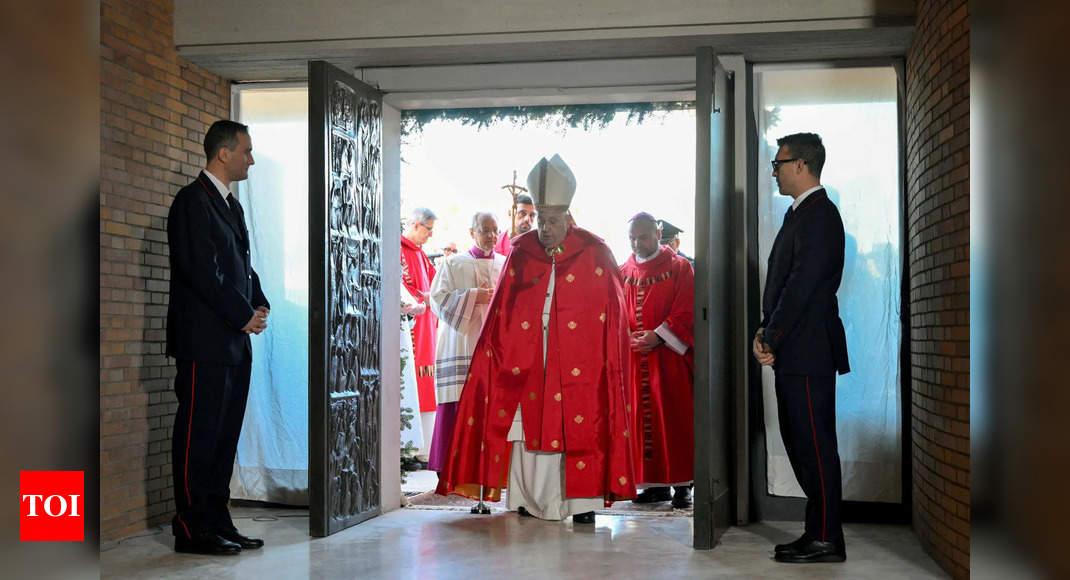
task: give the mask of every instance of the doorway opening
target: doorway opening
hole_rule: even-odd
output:
[[[629,219],[642,211],[681,229],[679,250],[688,256],[694,253],[695,112],[691,103],[668,103],[652,110],[649,103],[632,106],[619,104],[552,107],[465,110],[403,111],[402,127],[408,129],[401,137],[401,215],[404,220],[416,208],[429,208],[436,216],[432,236],[422,248],[437,263],[452,251],[466,252],[474,245],[469,230],[474,213],[485,210],[495,214],[502,232],[512,226],[508,213],[512,202],[509,186],[525,185],[527,173],[538,159],[559,154],[574,172],[578,187],[570,209],[577,225],[605,239],[620,266],[631,256],[628,234]],[[424,509],[468,509],[477,502],[457,496],[435,496],[436,474],[421,469],[406,473],[402,488],[411,505]],[[597,513],[691,515],[691,508],[675,512],[668,501],[645,504],[623,501]],[[431,437],[427,427],[436,423],[426,418],[412,420],[412,429],[403,432],[402,443],[424,448],[412,453],[425,461]],[[487,506],[504,511],[505,498]]]
[[[579,224],[607,240],[619,264],[630,255],[627,233],[628,218],[643,210],[682,229],[680,251],[694,255],[694,110],[687,104],[643,115],[638,121],[626,106],[606,105],[620,111],[586,127],[569,125],[563,114],[527,123],[500,121],[481,129],[461,121],[432,121],[402,136],[401,199],[403,217],[414,206],[432,207],[441,217],[434,240],[443,242],[429,251],[433,258],[449,240],[461,246],[471,241],[467,230],[473,211],[494,211],[505,228],[510,200],[501,187],[512,182],[514,169],[521,184],[535,159],[559,153],[569,161],[580,185],[572,210]],[[308,504],[308,159],[308,88],[303,84],[243,84],[233,89],[235,118],[249,125],[256,140],[257,171],[239,187],[239,196],[248,209],[257,271],[280,299],[274,324],[254,347],[254,377],[258,377],[243,430],[232,487],[234,499],[299,507]],[[403,476],[402,495],[429,497],[438,478],[431,472],[411,472]],[[423,448],[426,442],[402,438],[402,447]],[[667,502],[640,511],[672,513]],[[411,425],[420,425],[418,413],[412,412]],[[629,502],[618,502],[616,512]]]
[[[759,288],[764,287],[766,260],[791,198],[778,194],[769,165],[777,150],[776,138],[801,131],[820,134],[826,149],[826,161],[820,180],[842,216],[846,234],[844,271],[838,294],[840,314],[846,331],[851,372],[837,378],[837,428],[843,478],[844,517],[848,521],[909,521],[909,418],[905,418],[903,362],[902,269],[902,173],[899,90],[901,81],[892,62],[862,66],[855,64],[768,65],[754,67],[754,109],[758,145],[754,162],[757,168],[757,273]],[[761,427],[754,429],[750,445],[752,493],[759,519],[776,520],[796,519],[802,512],[803,496],[788,461],[779,432],[772,370],[763,366],[754,389],[753,421]]]
[[[307,331],[308,327],[307,244],[308,170],[307,89],[304,85],[270,85],[236,86],[234,111],[238,119],[251,125],[256,148],[257,168],[238,192],[250,216],[255,267],[264,279],[274,276],[278,292],[294,310],[291,317],[277,315],[275,324],[255,346],[254,371],[280,388],[274,399],[257,406],[264,417],[289,421],[281,431],[275,427],[255,429],[247,416],[235,472],[251,499],[291,505],[308,505],[308,404]],[[695,112],[677,112],[691,116],[679,141],[661,145],[649,136],[619,150],[623,137],[614,136],[605,162],[589,161],[597,170],[577,172],[576,218],[580,225],[606,238],[619,263],[627,256],[626,219],[643,209],[684,229],[681,249],[694,251],[697,238],[694,233]],[[565,144],[555,147],[552,140],[541,142],[510,136],[507,128],[494,153],[505,157],[493,168],[455,142],[450,146],[449,123],[427,123],[420,139],[439,143],[447,160],[423,177],[405,177],[417,163],[433,163],[416,149],[408,136],[401,145],[403,165],[397,169],[402,178],[398,190],[403,206],[397,216],[418,205],[433,208],[445,218],[432,243],[468,241],[467,227],[472,213],[480,208],[495,211],[502,220],[510,201],[501,186],[512,183],[514,170],[521,185],[534,159],[557,152],[562,154],[574,169],[583,165],[581,151],[571,158]],[[751,438],[751,497],[756,497],[758,519],[798,519],[790,500],[767,490],[767,444],[773,437]],[[755,213],[771,211],[771,188],[762,186],[738,188],[742,178],[737,164],[736,193],[745,198],[748,208],[759,193],[766,196],[757,200]],[[591,137],[612,132],[619,122],[629,131],[669,126],[677,121],[654,119],[635,127],[615,117],[605,128],[589,131]],[[774,80],[773,70],[757,69],[754,75],[754,96],[760,98]],[[900,223],[876,220],[860,227],[888,230],[898,242]],[[876,264],[867,253],[862,263],[879,271],[891,260],[893,273],[898,274],[896,258],[885,256]],[[749,163],[761,163],[765,130],[756,139],[758,156],[736,150]],[[536,126],[531,127],[563,142],[570,131]],[[898,440],[886,439],[885,444],[899,444],[896,456],[902,463],[903,440],[910,433],[900,431]],[[687,186],[675,186],[655,178],[669,174],[683,178]],[[787,126],[771,125],[767,115],[757,126],[788,132]],[[861,166],[889,161],[883,155],[867,160],[855,160]],[[898,294],[884,314],[898,318]],[[258,482],[275,491],[254,495]],[[641,200],[653,193],[653,207],[641,207]],[[623,184],[603,180],[603,176],[626,177]],[[897,374],[892,399],[902,396]],[[477,192],[488,201],[464,201]],[[881,216],[898,218],[898,209],[889,214],[886,207]],[[738,123],[733,130],[748,131],[747,123]],[[897,209],[899,182],[895,182],[894,205]],[[384,426],[391,425],[385,416],[394,410],[383,408]],[[384,245],[395,243],[385,236],[390,229],[384,226]],[[900,507],[909,489],[900,488]],[[488,137],[500,127],[486,129],[482,137]],[[761,413],[761,404],[752,404],[752,413]],[[395,465],[386,458],[384,448],[383,467]],[[734,492],[746,497],[744,485]],[[900,161],[892,155],[893,172]],[[891,416],[903,421],[902,410]],[[520,150],[516,160],[506,156]],[[810,130],[827,131],[815,124]],[[598,144],[583,147],[598,151]],[[762,248],[756,234],[753,244]],[[465,129],[479,136],[473,127]]]

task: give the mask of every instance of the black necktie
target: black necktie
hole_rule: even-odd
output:
[[[241,213],[240,209],[238,205],[238,201],[234,198],[233,194],[228,194],[226,199],[229,207],[231,211],[234,215],[240,222]]]
[[[794,212],[794,208],[790,206],[785,214],[785,216],[782,225],[788,223],[793,216]]]
[[[232,194],[228,194],[227,198],[228,205],[236,224],[239,226],[240,236],[244,241],[245,235],[245,226],[241,209],[238,201]]]

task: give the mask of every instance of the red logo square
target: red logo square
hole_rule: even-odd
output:
[[[20,471],[20,541],[84,541],[84,471]]]

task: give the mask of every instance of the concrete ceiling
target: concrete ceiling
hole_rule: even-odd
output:
[[[904,56],[913,31],[911,23],[899,21],[862,29],[814,30],[705,35],[467,44],[363,47],[348,41],[312,41],[178,46],[179,55],[208,70],[238,82],[289,80],[307,79],[307,61],[326,60],[346,70],[390,67],[500,63],[685,56],[692,56],[698,46],[713,46],[720,54],[742,54],[749,62],[762,63],[799,62]]]

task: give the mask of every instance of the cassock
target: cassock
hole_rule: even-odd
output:
[[[571,227],[558,253],[552,255],[542,247],[534,230],[513,240],[513,251],[507,260],[486,319],[461,396],[448,459],[436,492],[478,498],[483,485],[483,499],[498,501],[507,484],[516,484],[521,470],[531,468],[524,481],[535,494],[557,487],[559,505],[526,506],[537,518],[558,519],[635,497],[630,441],[633,436],[625,408],[624,392],[629,375],[627,319],[619,273],[611,251],[600,238],[578,227]],[[508,439],[519,407],[522,433],[514,447]],[[509,488],[510,507],[521,490]],[[574,505],[570,498],[587,498]]]
[[[437,319],[429,307],[423,314],[414,317],[412,328],[413,353],[415,365],[419,403],[424,439],[421,452],[429,452],[436,408],[436,402],[434,390],[434,362]],[[401,236],[401,261],[403,285],[418,303],[424,303],[424,293],[428,292],[436,270],[420,246]]]
[[[636,483],[650,485],[686,485],[693,480],[694,443],[693,432],[693,366],[694,274],[690,263],[667,246],[662,246],[654,257],[641,262],[634,254],[620,269],[624,284],[630,331],[652,330],[665,342],[646,353],[631,351],[631,377],[628,402],[632,408],[632,430],[638,435],[633,439]]]
[[[435,387],[438,406],[428,469],[436,471],[442,470],[453,429],[457,406],[488,305],[475,303],[479,287],[492,288],[496,285],[506,257],[493,252],[485,253],[476,246],[465,253],[447,257],[436,274],[430,289],[429,303],[439,321],[436,342],[436,358]]]

